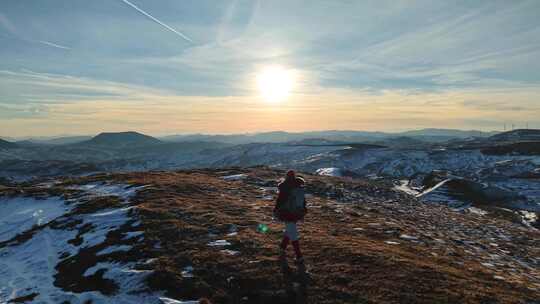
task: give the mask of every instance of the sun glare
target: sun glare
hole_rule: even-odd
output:
[[[259,90],[261,95],[266,101],[271,102],[279,102],[285,100],[289,95],[294,83],[294,79],[292,71],[285,69],[281,67],[274,66],[264,68],[257,76],[257,82]]]

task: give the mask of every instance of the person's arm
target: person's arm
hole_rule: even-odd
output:
[[[275,213],[281,206],[283,203],[286,197],[284,196],[286,196],[285,192],[283,188],[283,184],[279,184],[278,187],[278,194],[273,212]]]

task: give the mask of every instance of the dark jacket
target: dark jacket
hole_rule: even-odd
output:
[[[290,191],[297,187],[304,187],[305,183],[304,179],[300,177],[295,177],[294,179],[288,178],[277,186],[279,191],[274,210],[274,215],[280,220],[286,222],[295,222],[303,219],[307,212],[306,203],[304,200],[304,210],[300,214],[294,213],[289,212],[282,210],[281,206],[288,200]]]

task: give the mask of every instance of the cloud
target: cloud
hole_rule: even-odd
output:
[[[170,94],[163,90],[117,82],[59,74],[35,72],[30,70],[13,71],[5,70],[0,70],[0,76],[2,76],[2,81],[0,84],[0,88],[3,93],[0,97],[0,102],[21,103],[27,102],[36,103],[59,103],[80,102],[86,100],[142,100],[157,95],[163,96]]]
[[[528,105],[518,104],[514,101],[503,101],[481,100],[465,100],[461,103],[464,107],[479,110],[494,110],[502,112],[513,112],[532,111],[536,111],[540,110],[540,105]]]
[[[21,105],[7,104],[0,104],[0,118],[4,120],[17,120],[23,118],[27,118],[46,117],[48,113],[48,108],[46,105],[38,104],[25,104]]]
[[[61,125],[75,133],[90,134],[106,131],[137,130],[150,134],[191,133],[241,133],[249,129],[251,132],[277,130],[304,131],[327,129],[354,129],[388,131],[438,126],[452,128],[478,128],[486,130],[499,129],[504,122],[534,121],[540,111],[524,97],[540,97],[540,90],[530,91],[504,90],[494,93],[471,90],[410,94],[406,91],[390,90],[375,94],[368,91],[344,90],[328,90],[321,94],[295,94],[285,103],[276,105],[266,103],[258,96],[180,96],[155,91],[137,96],[139,88],[127,88],[122,94],[111,99],[104,96],[86,96],[83,100],[58,103],[42,101],[47,110],[39,114],[35,111],[20,112],[14,119],[0,121],[0,129],[16,131],[18,136],[25,135],[50,134]],[[528,108],[528,111],[508,111],[505,106]],[[99,81],[88,80],[85,87],[97,85]],[[437,106],[425,106],[430,103]],[[501,107],[492,107],[493,103]],[[506,102],[512,98],[512,103]]]
[[[224,2],[186,1],[140,2],[153,16],[129,1],[113,1],[104,8],[102,3],[87,1],[72,6],[73,14],[66,15],[53,4],[42,5],[49,14],[39,14],[21,5],[4,4],[11,20],[0,14],[0,28],[40,40],[62,47],[58,42],[65,41],[78,52],[46,52],[42,49],[33,50],[27,40],[15,39],[2,48],[0,93],[0,102],[7,104],[44,104],[49,111],[44,116],[26,117],[40,122],[34,125],[73,124],[73,129],[89,130],[97,124],[113,128],[145,126],[143,131],[154,132],[180,131],[219,132],[225,124],[228,131],[281,129],[300,130],[334,128],[378,129],[409,128],[429,126],[499,128],[499,121],[533,120],[539,115],[540,57],[539,1],[462,1],[458,3],[441,1],[238,1]],[[257,71],[267,65],[279,65],[295,70],[300,76],[290,100],[277,106],[270,106],[260,102],[254,81]],[[160,25],[149,29],[146,18],[133,18],[134,10]],[[197,37],[197,43],[184,43],[184,35],[183,30]],[[19,122],[25,132],[30,132],[31,124]],[[170,30],[183,39],[170,39]]]
[[[141,67],[160,69],[166,75],[181,73],[195,80],[189,87],[219,95],[251,93],[245,88],[256,71],[266,64],[280,64],[299,71],[303,76],[302,92],[339,88],[367,89],[374,91],[397,89],[426,92],[451,89],[538,86],[540,81],[540,65],[536,59],[540,54],[540,28],[538,22],[528,17],[538,6],[537,2],[521,2],[511,5],[499,2],[481,2],[460,5],[444,3],[413,2],[379,6],[366,3],[329,3],[318,2],[301,10],[303,14],[297,14],[298,3],[284,3],[269,5],[264,2],[249,8],[245,22],[234,26],[233,35],[223,35],[223,29],[240,4],[233,2],[223,15],[214,41],[188,48],[174,55],[143,57],[127,60],[138,63]],[[340,12],[335,14],[324,14],[329,11]]]

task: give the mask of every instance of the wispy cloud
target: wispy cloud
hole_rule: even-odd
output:
[[[134,4],[127,0],[121,0],[121,1],[130,6],[145,16],[149,18],[153,21],[164,27],[170,31],[176,34],[185,40],[191,42],[193,42],[191,38],[173,28],[154,17]]]
[[[61,45],[47,41],[41,40],[40,40],[36,42],[38,42],[42,44],[57,48],[61,49],[70,50],[71,50],[71,48],[66,46]]]
[[[15,104],[4,104],[0,103],[0,118],[7,120],[13,120],[31,118],[42,117],[46,117],[48,110],[48,106],[39,104],[21,104],[23,105]]]
[[[59,104],[85,101],[90,100],[126,101],[149,100],[154,96],[166,96],[171,95],[167,91],[113,81],[99,80],[90,78],[78,77],[67,75],[35,72],[28,70],[14,71],[4,70],[0,70],[0,76],[3,80],[0,84],[0,90],[3,94],[0,97],[0,102],[8,103],[39,103],[48,104],[55,103]],[[24,89],[31,87],[31,91]]]

